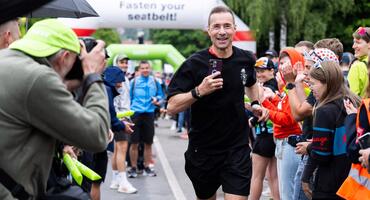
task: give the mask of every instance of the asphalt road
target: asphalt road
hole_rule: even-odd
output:
[[[135,194],[123,194],[113,190],[109,189],[110,180],[112,175],[110,162],[108,165],[108,170],[105,183],[103,183],[101,191],[101,200],[119,200],[123,199],[128,200],[191,200],[196,199],[192,185],[184,170],[184,153],[187,147],[188,141],[180,138],[178,133],[170,128],[172,121],[163,119],[160,119],[158,125],[159,125],[156,129],[156,135],[154,140],[153,151],[155,162],[154,168],[157,173],[157,177],[148,177],[140,175],[136,178],[130,179],[129,180],[139,191]],[[217,199],[223,199],[223,194],[220,188],[217,194]],[[267,200],[270,198],[264,195],[260,200]]]

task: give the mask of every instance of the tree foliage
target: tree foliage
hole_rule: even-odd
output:
[[[99,29],[91,36],[97,39],[103,40],[106,44],[106,46],[111,45],[109,44],[114,44],[121,43],[120,37],[118,33],[115,29]]]
[[[190,56],[193,53],[199,50],[207,47],[211,44],[207,34],[200,30],[153,30],[149,33],[151,33],[151,38],[154,43],[161,44],[172,44],[180,53],[186,57]]]
[[[226,4],[254,31],[259,49],[261,45],[266,47],[266,36],[269,30],[275,30],[276,40],[279,35],[280,18],[282,13],[285,14],[288,22],[288,45],[292,46],[300,40],[307,40],[315,42],[323,38],[336,37],[340,39],[345,45],[346,49],[352,41],[352,32],[359,26],[370,25],[370,19],[368,19],[368,14],[370,10],[370,4],[365,0],[327,0],[325,1],[319,0],[247,0],[243,1],[237,0],[225,0]],[[275,42],[277,45],[279,42]]]

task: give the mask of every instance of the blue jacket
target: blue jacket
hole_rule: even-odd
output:
[[[156,97],[158,101],[162,101],[163,97],[163,92],[160,84],[157,82],[153,76],[143,77],[145,76],[140,76],[131,80],[130,86],[131,106],[131,110],[135,111],[135,113],[154,113],[154,111],[156,107],[152,102],[152,97]]]
[[[109,108],[111,120],[111,127],[112,131],[116,132],[121,131],[125,129],[125,124],[117,118],[116,113],[114,106],[114,100],[113,102],[114,97],[118,96],[119,94],[116,89],[115,87],[116,83],[122,82],[125,80],[124,77],[125,76],[123,71],[117,67],[113,66],[114,67],[108,67],[104,72],[104,83],[106,88],[109,104]]]

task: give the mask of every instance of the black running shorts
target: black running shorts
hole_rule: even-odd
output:
[[[250,189],[250,182],[252,169],[251,166],[250,149],[248,145],[242,146],[224,153],[218,154],[208,154],[199,150],[189,148],[185,153],[185,170],[187,174],[192,182],[197,197],[201,199],[208,199],[214,195],[219,187],[222,186],[222,190],[226,193],[243,196],[248,196]]]
[[[130,142],[134,144],[139,144],[137,143],[143,142],[146,144],[151,144],[153,143],[154,133],[154,113],[138,113],[140,114],[135,114],[132,118],[133,123],[135,124],[134,129],[134,131],[130,137]]]
[[[273,139],[273,135],[271,134],[267,135],[257,135],[253,148],[252,152],[259,155],[263,157],[271,158],[275,156],[275,148],[276,146]]]
[[[131,136],[123,131],[117,131],[119,132],[114,132],[114,140],[118,142],[121,141],[127,141],[129,140],[129,136]]]

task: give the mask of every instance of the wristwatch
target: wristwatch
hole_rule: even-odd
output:
[[[293,83],[289,83],[286,85],[286,89],[289,90],[290,90],[296,87],[297,86]]]
[[[191,90],[191,93],[192,97],[198,100],[202,97],[201,96],[197,87],[195,87],[195,88]]]

